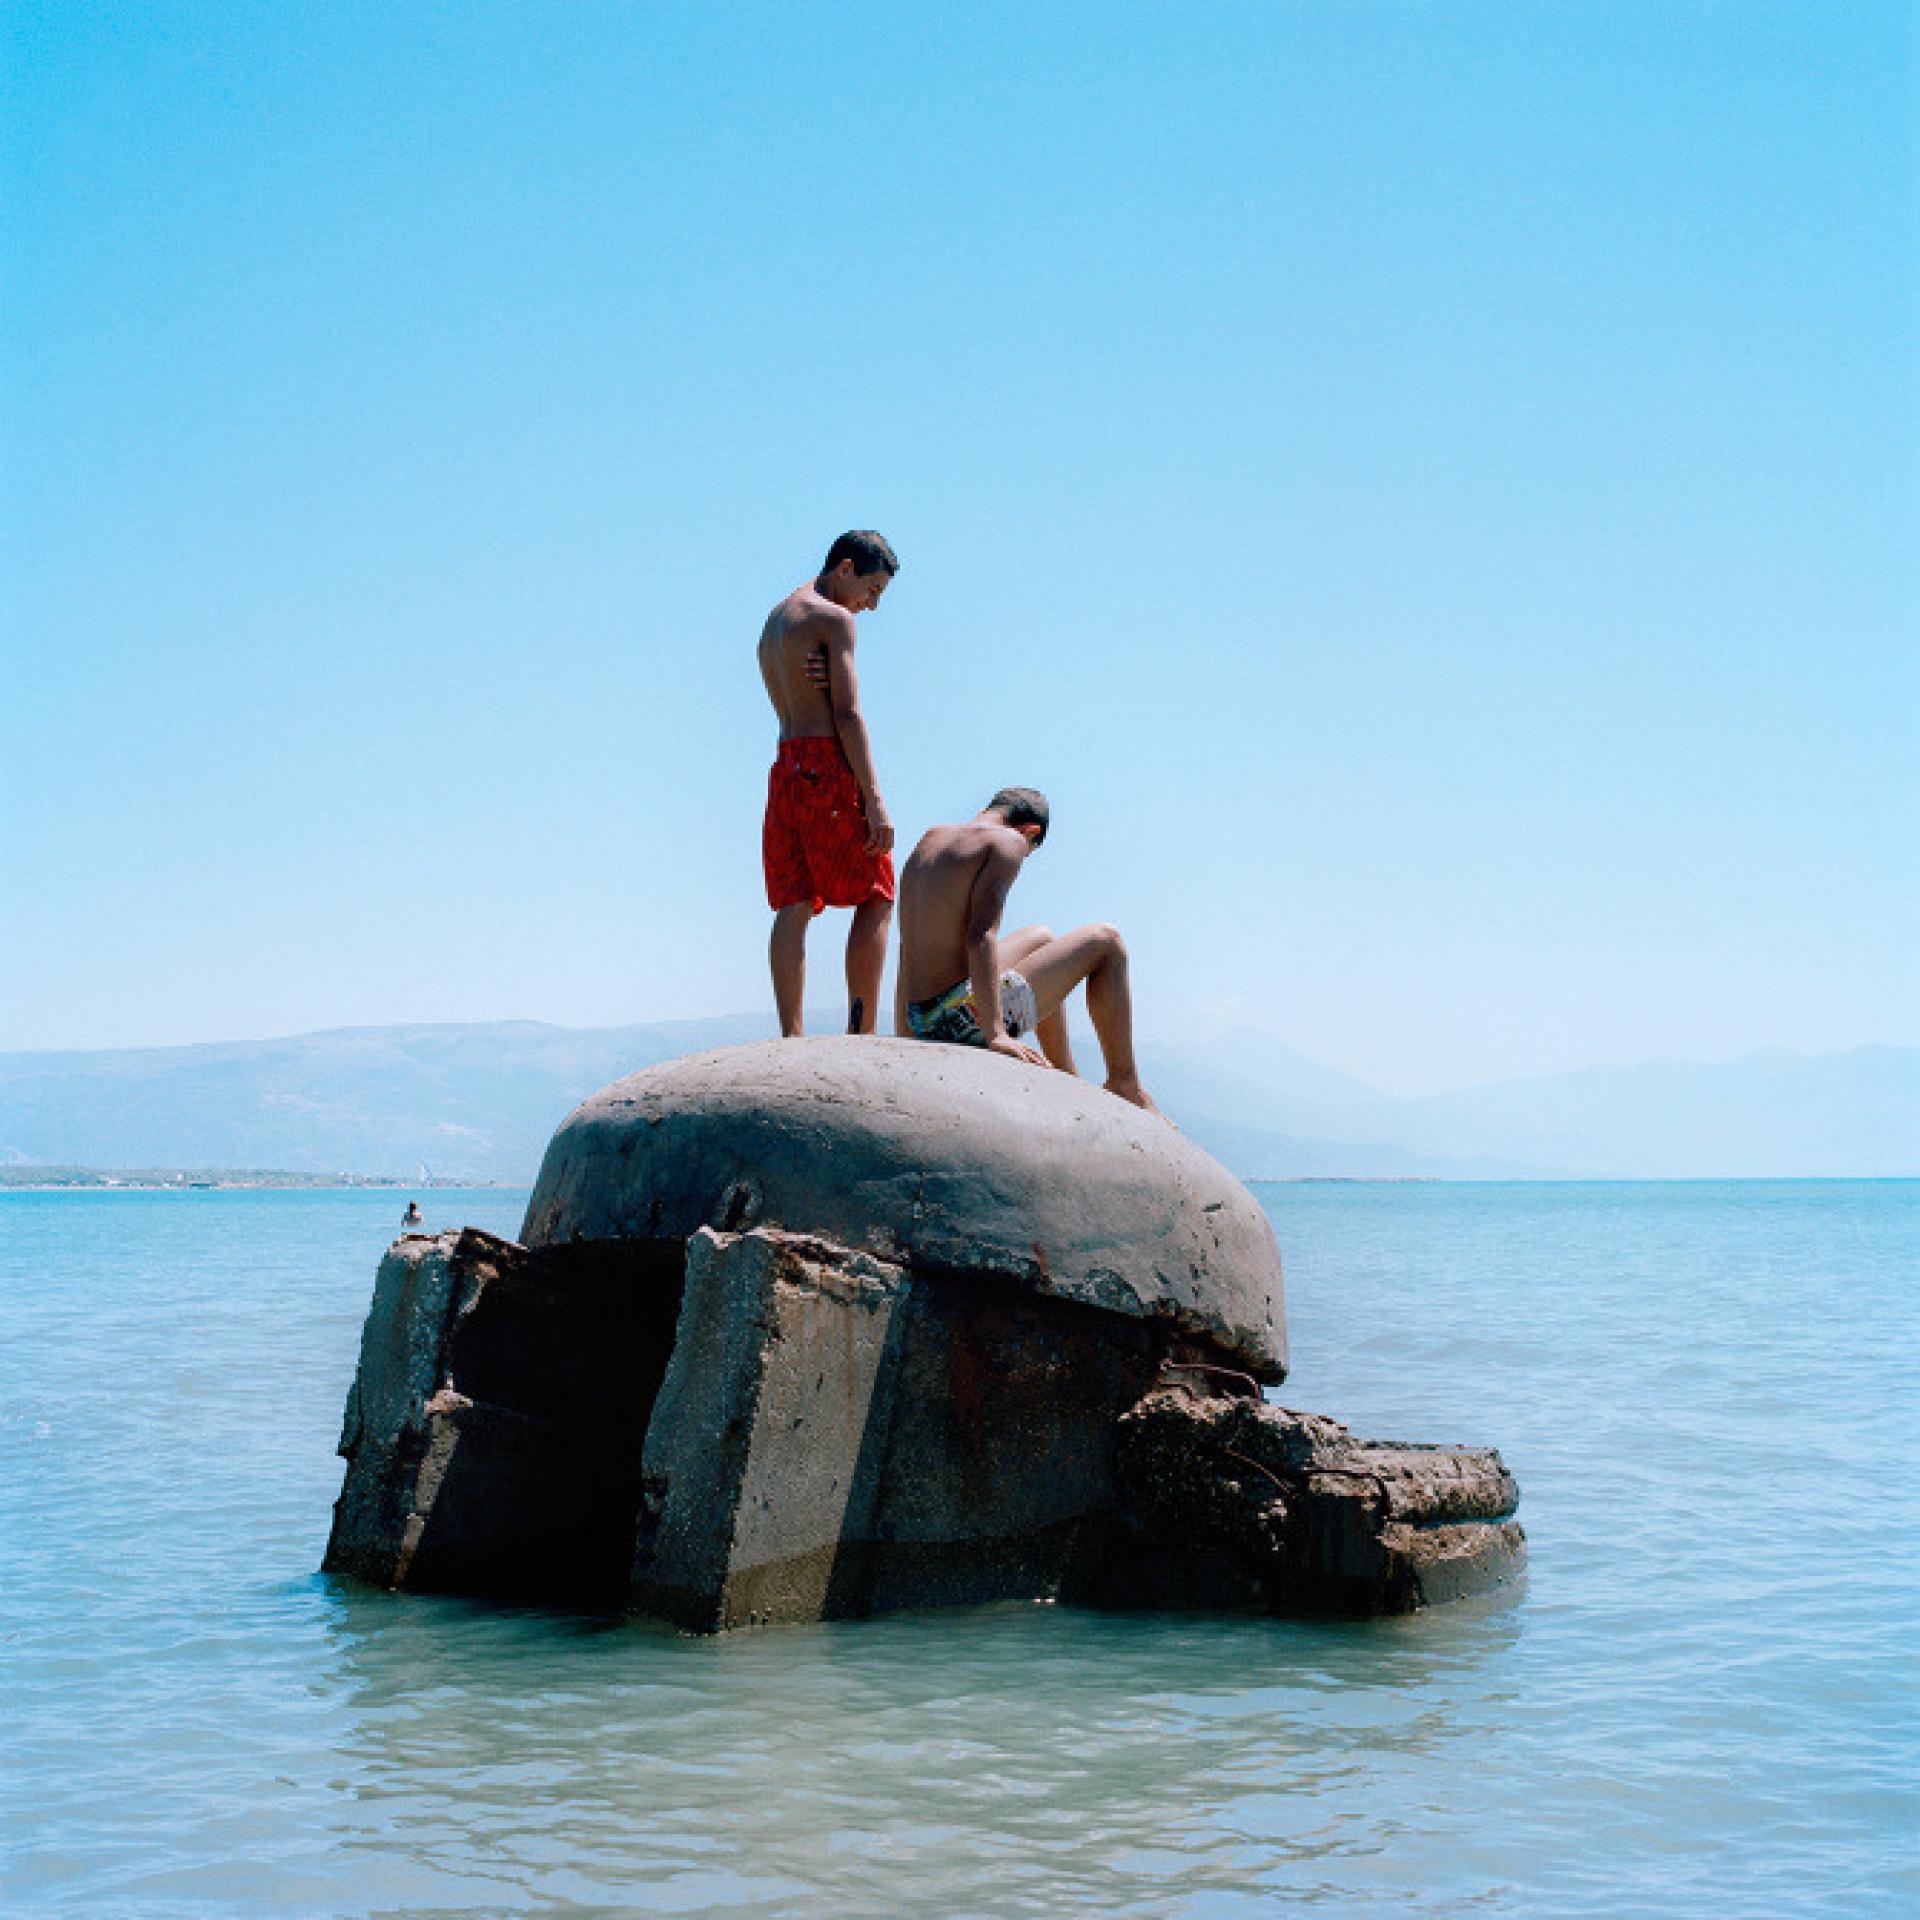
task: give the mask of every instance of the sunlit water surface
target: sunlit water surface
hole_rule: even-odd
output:
[[[387,1192],[0,1196],[1,1911],[8,1915],[945,1914],[1266,1915],[1282,1904],[1339,1915],[1873,1915],[1917,1912],[1915,1389],[1920,1185],[1798,1182],[1790,1185],[1264,1187],[1287,1259],[1295,1372],[1280,1397],[1385,1437],[1497,1443],[1522,1482],[1533,1569],[1518,1595],[1365,1626],[1102,1615],[1023,1605],[710,1639],[339,1586],[315,1574],[340,1473],[333,1450],[374,1268],[400,1210]],[[517,1231],[523,1195],[431,1194],[430,1222]]]

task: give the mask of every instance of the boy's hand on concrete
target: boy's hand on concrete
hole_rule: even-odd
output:
[[[1050,1064],[1038,1049],[1003,1035],[997,1035],[989,1038],[987,1050],[1020,1060],[1036,1066],[1045,1067]]]

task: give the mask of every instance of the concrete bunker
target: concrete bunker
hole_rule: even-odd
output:
[[[1239,1183],[1171,1128],[1083,1083],[962,1050],[883,1040],[825,1039],[725,1049],[635,1074],[577,1109],[550,1145],[518,1244],[472,1231],[400,1239],[381,1265],[340,1446],[349,1463],[325,1566],[375,1583],[630,1610],[703,1630],[1010,1597],[1353,1613],[1396,1611],[1511,1578],[1524,1559],[1513,1482],[1488,1451],[1384,1447],[1262,1399],[1287,1368],[1280,1260],[1265,1213]]]

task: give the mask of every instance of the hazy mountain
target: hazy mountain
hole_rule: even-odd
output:
[[[1415,1150],[1500,1154],[1539,1170],[1567,1169],[1604,1177],[1707,1177],[1727,1173],[1765,1177],[1920,1175],[1920,1048],[1866,1046],[1814,1057],[1772,1048],[1718,1064],[1670,1059],[1507,1082],[1401,1103],[1401,1122],[1391,1135]]]
[[[1142,1049],[1142,1067],[1162,1104],[1198,1142],[1246,1178],[1311,1175],[1672,1177],[1920,1174],[1920,1049],[1877,1046],[1811,1057],[1774,1049],[1725,1063],[1665,1061],[1527,1079],[1416,1099],[1393,1098],[1310,1060],[1269,1035],[1249,1030]],[[687,1051],[771,1036],[771,1015],[579,1030],[528,1022],[340,1030],[271,1041],[138,1050],[0,1054],[0,1161],[102,1167],[247,1166],[408,1175],[423,1163],[439,1175],[528,1180],[554,1127],[582,1098],[621,1075]]]
[[[1143,1051],[1143,1070],[1195,1136],[1247,1177],[1258,1177],[1269,1164],[1303,1172],[1426,1172],[1455,1177],[1653,1178],[1885,1176],[1920,1175],[1920,1049],[1873,1045],[1813,1057],[1773,1048],[1721,1063],[1667,1060],[1528,1078],[1417,1098],[1392,1098],[1320,1068],[1264,1035],[1224,1036],[1200,1055],[1178,1060],[1164,1049]]]
[[[1157,1100],[1196,1141],[1244,1178],[1331,1176],[1466,1178],[1497,1177],[1522,1171],[1496,1152],[1464,1155],[1440,1146],[1413,1148],[1397,1137],[1392,1124],[1398,1103],[1359,1080],[1325,1067],[1264,1032],[1244,1030],[1140,1048],[1142,1073]],[[1085,1063],[1099,1059],[1092,1035],[1075,1035],[1076,1050]]]
[[[411,1173],[424,1162],[435,1174],[530,1179],[554,1127],[588,1094],[629,1072],[679,1054],[773,1035],[772,1014],[607,1029],[570,1029],[529,1022],[335,1030],[276,1040],[137,1050],[0,1054],[0,1153],[33,1162],[101,1166],[255,1166],[363,1173]]]

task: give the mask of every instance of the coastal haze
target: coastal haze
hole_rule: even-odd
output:
[[[1142,1067],[1166,1109],[1191,1136],[1244,1178],[1764,1178],[1894,1176],[1920,1174],[1920,1049],[1874,1045],[1816,1057],[1774,1049],[1719,1063],[1671,1060],[1510,1081],[1421,1097],[1391,1097],[1254,1030],[1144,1045]],[[360,1176],[530,1182],[554,1128],[579,1101],[627,1073],[694,1051],[772,1036],[770,1015],[743,1014],[725,1019],[577,1030],[531,1022],[354,1029],[266,1041],[158,1049],[0,1054],[0,1173],[21,1185],[39,1168],[265,1169]]]

